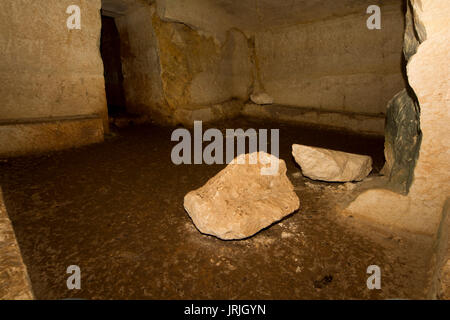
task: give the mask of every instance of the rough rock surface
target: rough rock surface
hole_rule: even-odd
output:
[[[408,197],[392,191],[384,189],[371,189],[360,194],[357,199],[350,204],[343,212],[344,215],[356,217],[371,221],[376,221],[382,225],[402,229],[405,224],[405,221],[412,219],[407,215],[410,205],[410,200]],[[395,219],[390,218],[395,215]],[[370,212],[370,215],[365,213]]]
[[[369,4],[364,1],[358,1],[362,9],[357,9],[351,14],[337,15],[330,19],[321,19],[316,16],[307,23],[293,23],[279,28],[266,28],[255,34],[256,55],[261,86],[273,99],[275,104],[292,106],[299,108],[309,108],[319,111],[330,111],[371,115],[375,116],[385,113],[387,103],[394,95],[405,87],[401,66],[402,39],[404,30],[404,14],[401,5],[384,1],[381,6],[382,16],[382,28],[376,31],[367,29],[366,24],[369,15],[364,14]],[[325,9],[330,3],[317,0],[314,6],[305,3],[304,11],[310,13],[313,7]],[[269,1],[274,10],[282,1]],[[329,1],[334,5],[342,5],[342,1]],[[285,12],[285,21],[290,12]],[[258,9],[263,1],[258,1]],[[300,1],[292,1],[293,6]],[[284,8],[292,9],[290,4]]]
[[[418,48],[420,44],[420,40],[418,34],[419,34],[416,30],[413,14],[411,6],[411,3],[408,3],[406,7],[407,7],[407,11],[405,19],[405,29],[403,45],[403,52],[406,62],[416,53]],[[424,28],[419,26],[418,28],[420,29]]]
[[[407,69],[408,82],[414,92],[420,107],[420,128],[422,132],[422,140],[418,157],[414,170],[414,177],[407,198],[409,202],[408,210],[404,211],[392,206],[390,202],[395,201],[395,197],[391,195],[381,194],[379,190],[369,190],[360,195],[349,207],[355,208],[354,213],[385,225],[394,226],[412,232],[435,235],[442,219],[442,209],[447,198],[450,193],[450,173],[449,150],[450,132],[448,124],[450,120],[448,86],[449,88],[449,66],[450,52],[448,44],[450,40],[450,7],[446,0],[409,0],[408,4],[412,10],[414,27],[420,42],[415,54],[408,60]],[[363,203],[369,203],[375,197],[379,197],[375,208]]]
[[[207,6],[202,6],[203,1],[157,1],[146,1],[152,5],[147,5],[141,0],[129,0],[127,14],[115,18],[121,41],[121,51],[127,112],[149,116],[157,122],[177,124],[190,122],[191,110],[213,109],[217,105],[233,99],[248,100],[252,83],[252,65],[246,36],[243,32],[232,27],[222,12]],[[218,116],[215,120],[221,119],[213,110],[207,116]]]
[[[370,156],[360,155],[307,146],[294,144],[292,147],[292,153],[296,161],[301,167],[303,174],[308,177],[315,180],[338,182],[360,181],[367,177],[372,169],[372,160]]]
[[[59,149],[76,145],[79,135],[67,135],[62,139],[45,126],[23,125],[14,126],[15,122],[53,118],[87,117],[95,114],[101,117],[102,121],[93,123],[87,131],[83,125],[77,127],[74,123],[72,129],[78,133],[82,131],[83,139],[96,141],[98,131],[108,132],[108,113],[105,92],[105,83],[103,62],[99,53],[101,22],[99,12],[101,8],[101,0],[66,2],[68,1],[50,0],[43,2],[31,0],[22,1],[0,1],[0,43],[2,47],[0,51],[0,93],[2,100],[0,107],[0,121],[12,123],[1,131],[0,153],[9,156],[13,150],[23,154],[32,146],[28,142],[40,146],[36,149]],[[70,15],[65,12],[71,4],[82,5],[81,29],[69,30],[65,24]],[[10,136],[20,139],[25,144],[17,144],[13,141],[7,141]],[[25,26],[23,21],[40,21],[32,25]],[[36,142],[31,138],[30,133],[37,137]]]
[[[249,164],[249,155],[241,155],[234,160],[240,161],[245,156],[245,164],[240,164],[233,162],[211,179],[202,187],[187,194],[184,199],[184,206],[200,232],[212,235],[224,240],[234,240],[247,238],[287,216],[299,208],[300,203],[293,186],[286,175],[286,165],[284,161],[270,155],[273,161],[278,161],[279,167],[276,175],[261,175],[261,168],[268,166],[260,161],[256,164]],[[270,156],[261,151],[257,157]]]
[[[26,267],[22,259],[21,253],[12,226],[11,221],[9,220],[3,200],[2,190],[0,188],[0,300],[30,300],[34,298]]]
[[[221,43],[214,37],[192,26],[181,23],[175,23],[162,19],[155,13],[152,17],[152,24],[156,40],[158,62],[157,63],[161,71],[160,76],[162,95],[168,107],[166,111],[170,114],[179,108],[188,109],[197,109],[213,105],[236,98],[243,100],[247,100],[249,96],[249,88],[252,84],[250,55],[245,35],[241,32],[233,29],[226,33],[225,37]],[[215,20],[216,16],[213,10],[208,15],[209,19]],[[189,6],[193,5],[189,1]]]
[[[414,170],[419,153],[422,136],[420,129],[420,110],[418,104],[414,98],[414,94],[405,88],[393,98],[388,105],[387,111],[385,131],[385,153],[386,163],[382,171],[383,174],[389,178],[389,182],[393,190],[405,194],[407,194],[412,183],[414,174]]]
[[[272,121],[295,123],[303,124],[307,123],[322,126],[332,126],[338,128],[342,128],[351,131],[374,135],[384,135],[385,127],[385,115],[377,117],[360,114],[344,113],[307,108],[302,108],[277,104],[261,106],[253,103],[246,103],[243,107],[241,112],[245,117],[252,118],[266,119]]]
[[[104,141],[104,133],[102,119],[98,116],[93,115],[91,116],[67,117],[62,118],[58,117],[17,121],[0,121],[0,157],[12,157],[46,152],[87,145],[96,143],[100,143]]]
[[[420,108],[415,93],[407,83],[407,88],[403,90],[393,97],[388,104],[386,115],[385,130],[385,153],[386,163],[381,173],[388,177],[390,188],[395,191],[403,194],[407,194],[412,183],[414,175],[414,170],[417,160],[422,139],[422,134],[420,128]],[[423,27],[420,23],[415,26],[411,5],[411,3],[407,3],[407,8],[404,39],[403,44],[403,51],[406,62],[416,53],[421,41],[419,35],[424,35]]]
[[[262,105],[269,104],[273,104],[274,101],[272,97],[266,93],[255,93],[257,94],[252,94],[250,97],[252,102],[253,102],[256,104]]]

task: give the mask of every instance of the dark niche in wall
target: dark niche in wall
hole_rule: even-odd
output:
[[[105,85],[108,108],[109,115],[112,116],[126,112],[126,105],[123,87],[123,79],[121,58],[120,51],[120,39],[118,30],[116,26],[114,18],[102,16],[101,48],[101,54],[104,65]]]

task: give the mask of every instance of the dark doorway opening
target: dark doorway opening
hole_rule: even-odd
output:
[[[100,48],[104,66],[105,86],[109,116],[116,116],[125,113],[126,109],[126,104],[123,86],[123,78],[120,48],[120,37],[114,18],[105,16],[102,16],[101,46]]]

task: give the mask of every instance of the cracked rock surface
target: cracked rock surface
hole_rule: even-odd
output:
[[[370,156],[361,155],[307,146],[295,144],[292,147],[292,153],[296,161],[300,166],[304,175],[314,180],[328,181],[333,182],[343,182],[360,181],[367,177],[372,170],[372,160]]]
[[[203,233],[212,235],[224,240],[234,240],[247,238],[287,216],[299,208],[300,202],[294,191],[294,187],[286,176],[286,165],[284,161],[265,153],[261,152],[248,155],[240,155],[235,162],[230,164],[211,179],[202,187],[187,194],[184,199],[184,206],[198,229]],[[264,156],[269,157],[278,162],[278,171],[273,175],[261,175],[261,169],[270,164],[263,164],[261,160],[254,164],[248,159],[253,155],[257,155],[259,160]],[[238,160],[246,160],[241,165]]]

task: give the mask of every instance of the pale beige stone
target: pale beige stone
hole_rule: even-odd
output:
[[[266,93],[262,92],[263,93],[255,93],[250,96],[252,102],[259,105],[273,104],[274,101],[272,97]]]
[[[441,281],[441,294],[440,298],[444,300],[450,300],[450,258],[449,258],[446,263],[442,270]]]
[[[204,32],[195,27],[184,24],[170,22],[163,19],[153,12],[151,23],[156,39],[156,47],[160,72],[160,78],[164,100],[163,109],[166,113],[171,114],[178,109],[196,109],[219,104],[234,99],[247,100],[249,96],[249,89],[252,83],[252,68],[249,49],[247,43],[247,39],[241,31],[234,29],[228,30],[224,36],[223,42],[218,41],[213,35]],[[209,17],[212,21],[217,16],[213,10]]]
[[[276,175],[261,175],[261,168],[269,166],[260,162],[256,164],[249,163],[250,154],[238,156],[235,161],[245,160],[245,164],[232,163],[210,180],[202,187],[187,194],[184,200],[184,207],[201,233],[212,235],[224,240],[244,239],[251,236],[297,210],[301,203],[294,191],[294,187],[286,176],[286,166],[284,161],[272,156],[272,160],[278,162],[279,166]],[[260,159],[269,155],[261,152],[252,154]]]
[[[331,111],[322,111],[318,109],[276,105],[265,105],[264,107],[251,103],[246,103],[242,110],[242,114],[248,117],[293,123],[306,124],[312,124],[331,127],[372,135],[384,135],[385,121],[385,117],[381,115],[374,116],[363,114],[335,112]]]
[[[214,37],[219,42],[225,42],[227,31],[235,26],[233,16],[229,14],[229,12],[220,7],[220,1],[210,0],[156,0],[156,6],[158,10],[158,14],[161,19],[172,22],[181,23],[199,31],[209,37]],[[146,1],[151,2],[151,0]]]
[[[312,0],[228,0],[157,0],[158,4],[163,1],[167,3],[171,2],[175,4],[194,3],[194,7],[199,10],[203,8],[211,9],[214,4],[214,10],[219,11],[224,11],[229,18],[228,21],[223,19],[219,20],[221,24],[231,23],[237,27],[250,32],[256,32],[262,30],[274,28],[281,28],[286,26],[299,25],[305,24],[311,22],[328,20],[332,18],[350,15],[360,15],[365,16],[366,9],[371,4],[366,1],[360,0],[344,0],[334,1]],[[383,12],[393,5],[401,8],[399,0],[386,0],[376,3],[381,6]],[[187,6],[180,5],[180,11]],[[205,9],[201,11],[204,13]],[[183,13],[186,15],[190,13]]]
[[[129,4],[121,10],[125,11],[122,16],[116,18],[115,20],[120,37],[121,50],[122,70],[124,79],[123,84],[127,111],[132,114],[149,115],[156,120],[169,121],[170,115],[164,96],[157,45],[157,40],[154,29],[152,25],[152,19],[155,9],[148,5],[140,4]]]
[[[83,0],[73,3],[57,0],[39,1],[31,0],[0,2],[0,95],[2,100],[0,104],[0,156],[19,155],[65,148],[103,140],[103,131],[108,132],[108,118],[105,92],[103,64],[99,52],[101,21],[99,13],[101,6],[101,0]],[[69,30],[66,25],[66,21],[69,17],[65,10],[72,4],[78,4],[82,9],[81,30]],[[91,121],[89,125],[64,122],[61,126],[36,125],[43,119],[68,119],[89,117],[95,115],[100,117],[101,121]]]
[[[0,190],[0,300],[30,300],[34,298],[30,281],[28,275],[27,269],[23,261],[19,246],[17,242],[13,228],[5,207],[1,187]]]
[[[410,196],[415,202],[418,209],[416,214],[420,215],[429,230],[436,230],[441,218],[442,209],[446,199],[450,194],[450,96],[449,92],[450,84],[450,49],[448,45],[450,41],[450,6],[446,0],[423,0],[421,1],[413,1],[415,20],[422,25],[426,37],[419,47],[416,54],[410,58],[407,68],[408,80],[418,99],[420,106],[420,125],[423,136],[418,159],[414,173],[414,180],[410,190]]]
[[[431,299],[443,299],[450,300],[450,196],[446,201],[443,211],[442,219],[438,231],[434,237],[433,250],[430,267],[431,280],[431,284],[428,296]]]
[[[382,192],[375,190],[370,190],[362,194],[350,205],[351,211],[355,214],[367,217],[381,224],[396,226],[413,232],[435,235],[442,219],[442,210],[446,199],[450,194],[450,107],[449,84],[450,66],[448,62],[450,58],[450,50],[448,44],[450,40],[450,7],[447,0],[411,0],[415,27],[421,41],[416,53],[410,57],[407,67],[408,81],[417,97],[420,107],[420,127],[423,135],[418,159],[414,172],[414,179],[407,197],[395,196],[388,192]],[[409,202],[407,210],[399,210],[398,206],[403,209],[405,202]],[[375,193],[377,202],[372,201]],[[363,204],[372,202],[373,206]]]
[[[374,222],[382,222],[383,225],[391,227],[396,227],[400,229],[408,229],[418,221],[412,221],[408,214],[410,207],[411,200],[407,197],[389,190],[381,189],[373,189],[364,192],[344,210],[344,214],[362,218]]]
[[[372,160],[370,156],[360,155],[325,149],[295,144],[292,147],[292,154],[302,170],[303,175],[315,180],[338,182],[360,181],[367,177],[372,170]]]
[[[294,23],[278,28],[262,28],[255,33],[256,55],[258,63],[259,78],[264,89],[274,99],[274,103],[302,108],[312,108],[316,110],[377,115],[385,113],[388,101],[405,86],[402,70],[401,54],[404,29],[404,15],[402,7],[397,4],[392,5],[384,1],[381,7],[382,13],[382,30],[369,30],[366,26],[366,21],[369,16],[364,13],[370,4],[353,1],[353,5],[362,5],[357,14],[346,14],[345,12],[325,20],[319,18],[329,6],[340,7],[342,1],[322,2],[313,9],[310,3],[304,5],[309,8],[296,16],[298,20],[304,15],[311,15],[311,20],[300,23]],[[260,4],[262,10],[271,22],[269,10],[264,9],[264,4]],[[274,14],[281,14],[281,9],[273,5]],[[288,19],[291,13],[284,9],[284,19]],[[292,1],[298,5],[304,1]],[[338,12],[336,8],[328,12]]]
[[[229,119],[233,118],[239,115],[243,107],[242,101],[238,100],[230,100],[230,101],[220,104],[209,106],[204,106],[203,108],[195,109],[189,109],[179,108],[175,110],[174,115],[174,119],[176,119],[176,122],[188,127],[192,126],[194,123],[194,121],[201,121],[204,123],[220,120]]]
[[[322,111],[340,112],[344,114],[320,114],[313,122],[337,123],[332,118],[349,119],[344,128],[362,127],[361,131],[382,133],[383,121],[378,116],[385,111],[386,103],[394,93],[405,87],[400,67],[401,38],[403,30],[402,13],[397,1],[383,3],[383,29],[375,32],[356,26],[365,25],[366,15],[357,14],[365,11],[368,6],[351,0],[328,7],[316,1],[314,6],[303,0],[299,0],[289,6],[268,1],[258,2],[257,11],[254,3],[204,0],[158,0],[152,7],[152,18],[144,17],[144,9],[140,8],[138,12],[127,11],[122,20],[129,20],[130,32],[121,27],[121,37],[136,46],[124,45],[124,49],[132,49],[128,57],[137,60],[133,68],[138,77],[130,73],[125,88],[131,111],[149,114],[156,118],[162,116],[164,122],[177,122],[172,113],[182,110],[200,109],[213,106],[233,98],[247,100],[252,88],[265,92],[272,98],[254,101],[259,104],[276,103]],[[268,20],[261,25],[261,14]],[[310,113],[307,118],[316,118],[315,113]],[[124,59],[125,70],[130,62]],[[299,10],[305,4],[309,10]],[[332,13],[340,12],[334,18]],[[379,54],[379,47],[384,51]]]
[[[101,116],[106,132],[108,121],[104,81],[103,63],[99,52],[101,21],[100,14],[101,0],[82,0],[74,2],[55,0],[39,1],[31,0],[0,2],[0,95],[2,99],[0,106],[0,120],[7,120],[29,118],[66,117],[97,114]],[[82,20],[81,30],[67,30],[66,21],[70,16],[66,12],[67,6],[77,3],[82,9]]]
[[[47,119],[25,119],[17,121],[0,121],[0,157],[10,157],[27,155],[47,152],[82,146],[90,144],[99,143],[104,141],[104,133],[102,119],[98,116],[82,116],[80,117],[46,118]]]

